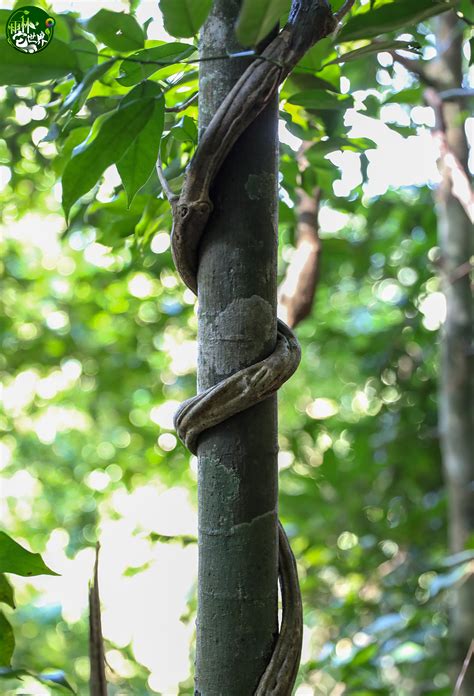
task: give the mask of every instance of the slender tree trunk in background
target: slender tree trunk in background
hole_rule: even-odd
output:
[[[270,657],[277,631],[277,397],[271,398],[204,432],[199,441],[198,459],[199,535],[199,573],[196,668],[196,693],[205,696],[250,696],[254,691]],[[198,279],[199,293],[199,330],[198,389],[202,390],[271,353],[276,341],[277,185],[278,142],[277,137],[277,103],[275,99],[237,142],[218,175],[211,193],[214,209],[201,245]],[[199,130],[206,127],[216,109],[247,65],[245,58],[205,62],[200,63],[199,108]],[[241,0],[216,0],[201,35],[200,49],[202,57],[240,50],[234,35],[234,26]]]
[[[318,218],[321,198],[321,191],[320,187],[315,187],[310,195],[302,188],[297,188],[297,197],[296,214],[297,218],[295,250],[291,262],[287,267],[285,277],[278,290],[278,316],[289,326],[294,329],[301,321],[311,314],[320,274],[321,241],[319,237],[319,222]],[[308,141],[302,143],[297,154],[297,160],[300,173],[310,166],[304,154],[312,143]]]
[[[454,553],[462,551],[474,529],[474,508],[473,489],[474,467],[472,447],[473,427],[471,355],[472,306],[468,265],[472,250],[472,226],[463,207],[452,192],[453,176],[441,162],[440,169],[443,179],[436,195],[439,241],[444,294],[446,298],[447,314],[441,337],[441,355],[439,397],[439,421],[443,464],[448,496],[448,525],[450,550]],[[462,29],[454,13],[445,13],[438,19],[437,36],[439,62],[437,80],[446,89],[460,87],[462,82]],[[459,674],[474,632],[474,582],[472,577],[455,590],[450,630],[452,653],[453,675]],[[468,147],[464,127],[465,118],[462,112],[467,103],[454,100],[444,103],[442,108],[447,145],[462,166],[467,176]],[[460,693],[464,696],[472,696],[474,692],[474,665],[470,665]]]

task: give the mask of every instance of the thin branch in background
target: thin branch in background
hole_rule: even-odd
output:
[[[319,278],[319,265],[321,245],[318,233],[318,216],[320,197],[320,188],[314,190],[313,195],[309,195],[302,189],[297,190],[298,199],[297,210],[298,219],[297,226],[297,242],[295,250],[284,279],[280,287],[278,300],[279,306],[279,315],[292,329],[310,314],[313,304],[316,288]]]
[[[414,74],[418,77],[421,83],[427,87],[439,88],[437,81],[429,75],[425,65],[421,61],[403,56],[394,51],[388,51],[392,57],[394,61],[405,67],[405,69]]]
[[[172,191],[166,178],[163,171],[161,156],[161,154],[159,151],[156,166],[157,175],[161,185],[164,193],[169,202],[172,206],[178,201],[179,196]]]
[[[341,30],[343,25],[342,20],[351,10],[356,0],[347,0],[344,4],[334,15],[335,24],[335,28],[332,34],[333,41],[336,41],[337,36]]]
[[[178,64],[190,65],[212,61],[231,60],[246,57],[253,57],[257,60],[270,62],[278,65],[284,67],[279,63],[271,58],[257,53],[253,48],[235,53],[229,53],[207,56],[203,56],[186,59],[177,60],[171,63],[167,60],[158,60],[138,58],[133,56],[127,56],[119,53],[114,55],[102,52],[98,55],[111,59],[111,62],[121,61],[127,63],[134,63],[142,65],[150,65],[160,67],[165,67]],[[87,49],[74,48],[75,52],[96,56],[96,53]],[[185,45],[192,47],[191,43]],[[310,72],[315,72],[311,68]]]
[[[469,648],[460,673],[457,679],[453,693],[453,696],[459,696],[461,688],[463,681],[469,667],[470,662],[474,654],[474,640],[472,640],[470,644]]]
[[[447,89],[440,92],[439,93],[440,98],[444,101],[455,99],[466,99],[474,97],[474,88],[454,88],[450,89]]]
[[[433,130],[433,137],[437,140],[440,154],[439,160],[441,168],[443,167],[451,183],[451,193],[459,202],[463,208],[469,220],[474,224],[474,194],[472,190],[468,175],[460,161],[450,147],[446,135],[446,129],[443,111],[443,104],[439,93],[433,89],[426,89],[424,93],[424,97],[427,104],[433,109],[435,116],[435,126]]]
[[[98,579],[98,569],[100,545],[97,542],[96,549],[96,554],[92,581],[89,587],[89,646],[90,668],[90,696],[107,696],[107,684],[105,674],[105,661],[101,622],[100,601]]]
[[[467,275],[471,273],[473,267],[470,261],[466,261],[466,262],[460,265],[454,269],[451,273],[449,277],[449,282],[452,284],[456,282]]]
[[[190,97],[190,98],[178,105],[171,107],[165,107],[165,111],[168,113],[177,113],[184,110],[190,106],[198,97],[198,91]]]
[[[278,293],[278,314],[287,325],[293,328],[309,315],[313,305],[315,293],[319,277],[320,265],[321,243],[318,232],[319,226],[318,217],[321,195],[320,188],[315,188],[310,196],[304,189],[298,187],[297,192],[298,199],[297,210],[296,248]],[[304,143],[297,156],[300,170],[304,170],[308,165],[303,153],[309,145]]]
[[[335,13],[334,14],[335,19],[339,22],[349,13],[355,3],[355,0],[346,0],[346,1],[340,9]]]

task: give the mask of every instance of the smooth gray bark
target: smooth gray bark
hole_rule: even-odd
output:
[[[436,196],[439,242],[441,254],[443,289],[446,299],[447,314],[441,337],[441,353],[439,395],[439,424],[443,464],[448,496],[448,526],[450,550],[454,553],[462,551],[474,529],[474,497],[473,493],[474,463],[473,448],[472,357],[471,351],[472,329],[472,301],[467,266],[473,251],[473,228],[464,210],[452,191],[452,183],[449,174],[444,170],[443,179]],[[462,28],[454,13],[445,13],[438,19],[437,36],[439,61],[437,78],[444,88],[459,88],[462,83]],[[474,620],[474,581],[472,577],[454,590],[450,634],[452,649],[453,678],[459,674],[473,634]],[[467,174],[468,147],[464,128],[466,103],[459,100],[445,103],[443,109],[447,139],[450,150],[454,153]],[[472,696],[474,692],[474,665],[470,665],[461,692],[462,696]]]
[[[250,696],[254,691],[270,657],[277,631],[277,397],[272,397],[202,434],[198,447],[199,549],[199,573],[195,693],[204,696]],[[223,166],[211,191],[214,210],[201,245],[198,279],[199,295],[199,323],[198,389],[202,390],[271,353],[276,341],[277,185],[278,142],[277,137],[277,103],[275,99],[237,142]],[[246,67],[248,58],[200,62],[199,108],[200,130],[206,127],[223,98]],[[240,0],[216,0],[211,14],[202,31],[200,45],[201,57],[240,50],[233,33]]]

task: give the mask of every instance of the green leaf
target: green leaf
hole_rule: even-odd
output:
[[[289,4],[288,0],[244,0],[242,4],[239,16],[236,25],[236,33],[238,41],[244,46],[255,45],[261,42],[275,26],[279,20],[281,15],[289,9]]]
[[[66,678],[64,672],[60,671],[49,673],[38,674],[25,669],[16,669],[0,667],[0,679],[22,679],[22,677],[28,676],[36,680],[41,683],[46,684],[51,688],[62,691],[65,689],[71,692],[76,693]]]
[[[299,92],[295,94],[288,99],[288,103],[302,106],[306,108],[329,110],[342,110],[351,106],[353,102],[351,98],[346,95],[342,97],[328,91],[320,90],[306,90],[308,91]]]
[[[78,66],[75,56],[67,44],[55,39],[51,43],[45,50],[34,54],[28,54],[12,49],[5,39],[0,39],[0,85],[30,85],[37,82],[42,82],[62,77],[76,70]]]
[[[474,23],[474,5],[472,0],[460,0],[458,9],[460,14],[466,19],[468,23]]]
[[[393,103],[402,104],[402,103],[407,104],[413,105],[419,103],[422,95],[422,90],[419,86],[414,88],[408,88],[394,94],[390,94],[383,102],[383,104]]]
[[[0,679],[12,679],[16,678],[20,679],[22,676],[26,676],[29,674],[27,670],[21,669],[14,669],[7,667],[0,667]]]
[[[55,15],[56,23],[54,29],[54,35],[55,39],[59,39],[64,43],[68,45],[71,40],[71,30],[65,15]],[[21,3],[15,3],[19,5]]]
[[[156,73],[161,68],[176,63],[187,58],[196,51],[195,47],[187,44],[175,42],[171,42],[158,46],[141,50],[129,56],[129,60],[124,60],[121,64],[121,74],[117,81],[124,86],[132,86]]]
[[[358,666],[364,664],[372,659],[377,653],[377,644],[370,644],[361,649],[357,652],[355,654],[351,661],[351,667]]]
[[[81,72],[85,73],[97,64],[98,56],[98,50],[94,43],[84,38],[72,40],[69,45],[76,56],[76,60]]]
[[[196,34],[206,19],[209,13],[212,4],[212,0],[160,0],[159,4],[164,18],[164,26],[167,32],[173,36],[178,37],[190,37]]]
[[[39,554],[30,552],[16,542],[4,532],[0,532],[0,573],[6,572],[28,577],[30,576],[46,574],[49,575],[59,575],[48,568]]]
[[[0,574],[0,601],[8,605],[12,608],[15,609],[14,593],[13,588],[4,574]]]
[[[102,77],[114,63],[115,59],[110,60],[94,66],[85,74],[81,82],[75,86],[66,98],[58,111],[58,117],[70,109],[75,113],[80,109],[86,100],[94,82]]]
[[[392,658],[396,663],[417,662],[425,658],[426,654],[424,649],[419,645],[411,641],[408,641],[398,646],[390,653]]]
[[[95,185],[107,167],[118,162],[140,132],[148,122],[154,112],[154,98],[148,98],[144,100],[137,99],[120,107],[103,120],[95,138],[74,151],[73,156],[66,166],[62,177],[63,195],[63,207],[67,219],[72,205]]]
[[[319,41],[310,49],[306,53],[296,66],[295,70],[298,71],[299,69],[305,72],[310,71],[316,72],[321,69],[325,61],[334,51],[333,41],[332,38],[326,38],[320,41]]]
[[[53,161],[54,172],[59,176],[61,175],[72,154],[72,152],[75,148],[86,140],[90,132],[90,128],[86,126],[81,126],[83,127],[74,128],[68,135],[57,157]],[[54,139],[53,137],[54,133],[53,133],[50,139]]]
[[[311,164],[316,156],[317,159],[321,156],[337,150],[348,150],[358,152],[364,151],[371,148],[374,148],[374,143],[368,139],[363,138],[351,139],[334,136],[325,140],[321,140],[313,145],[305,151],[305,156]]]
[[[177,542],[182,544],[184,546],[197,543],[197,537],[189,535],[166,535],[153,532],[149,534],[150,540],[154,542],[167,543],[173,543]]]
[[[0,9],[0,31],[2,36],[5,36],[6,26],[6,24],[13,10],[9,9]]]
[[[94,201],[88,206],[86,214],[86,221],[97,228],[99,241],[107,246],[114,247],[119,247],[123,245],[125,238],[133,235],[146,205],[147,197],[140,194],[136,195],[128,209],[126,203],[126,195],[124,191],[120,191],[118,195],[111,201],[106,203],[102,203],[98,201]]]
[[[57,670],[59,671],[48,673],[43,673],[36,675],[38,680],[49,685],[51,687],[61,687],[71,692],[76,693],[66,678],[65,673],[61,670]]]
[[[190,116],[185,116],[178,122],[179,123],[170,130],[174,138],[180,142],[190,142],[197,143],[198,134],[197,127],[195,121]]]
[[[92,141],[96,138],[104,122],[108,120],[113,112],[115,114],[116,109],[103,113],[96,117],[91,127],[86,126],[73,129],[71,133],[75,131],[80,131],[81,135],[85,131],[87,132],[81,141],[77,141],[73,148],[70,151],[70,155],[74,156],[78,154],[88,146],[90,145]],[[64,145],[65,147],[69,142],[69,136]],[[76,140],[74,138],[70,140]]]
[[[12,628],[2,611],[0,613],[0,665],[5,667],[10,665],[15,645],[15,640]]]
[[[131,97],[136,90],[141,90],[141,98],[154,97],[154,108],[149,120],[123,156],[117,163],[117,168],[123,183],[127,195],[129,207],[137,192],[147,181],[151,175],[156,165],[164,121],[164,101],[159,86],[155,83],[148,81],[140,85],[123,99],[124,106],[127,98]]]
[[[357,14],[350,18],[343,27],[337,38],[338,43],[373,37],[383,33],[394,31],[400,28],[406,29],[423,20],[448,10],[456,5],[455,1],[445,2],[435,2],[431,0],[398,0],[394,2],[383,5],[367,12]]]
[[[134,17],[128,14],[101,9],[97,14],[87,21],[86,26],[87,30],[95,35],[99,41],[118,51],[132,51],[143,47],[145,38],[144,33],[142,29]]]
[[[371,54],[378,53],[382,51],[399,50],[411,51],[416,53],[420,53],[420,44],[412,42],[394,40],[392,41],[385,41],[375,42],[355,50],[349,51],[338,57],[325,63],[323,67],[333,64],[343,63],[359,59]]]

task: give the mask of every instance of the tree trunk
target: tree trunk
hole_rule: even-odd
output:
[[[448,496],[448,525],[450,550],[454,553],[462,551],[474,528],[474,522],[472,434],[473,430],[472,405],[471,339],[472,309],[468,268],[472,249],[472,226],[463,207],[453,193],[453,174],[441,164],[442,181],[436,196],[439,241],[443,284],[447,313],[441,337],[441,353],[439,395],[439,421],[443,464]],[[445,13],[438,19],[437,36],[439,60],[437,82],[445,88],[460,88],[462,83],[462,30],[454,13]],[[474,583],[472,577],[455,590],[450,632],[452,643],[453,675],[459,674],[471,640],[474,623]],[[454,154],[467,177],[468,148],[464,129],[463,102],[454,100],[444,103],[442,111],[446,142],[450,152]],[[465,676],[461,694],[467,696],[474,694],[474,665]]]
[[[199,573],[195,693],[204,696],[250,696],[254,691],[271,655],[277,631],[277,397],[273,397],[204,432],[200,438],[198,451],[199,545]],[[278,142],[277,137],[277,102],[275,98],[238,141],[224,163],[211,192],[214,209],[201,245],[198,277],[199,297],[199,327],[198,390],[203,390],[271,353],[276,341],[277,185]],[[247,66],[246,58],[200,62],[199,124],[201,133],[227,93]],[[233,31],[241,0],[216,0],[201,35],[200,48],[201,58],[240,50]]]

